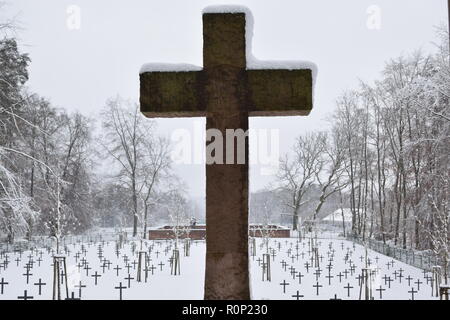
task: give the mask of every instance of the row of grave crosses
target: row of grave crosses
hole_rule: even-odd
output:
[[[316,281],[312,287],[318,297],[324,284],[320,282],[323,273],[329,286],[335,277],[347,292],[347,297],[350,297],[351,290],[355,288],[348,282],[344,281],[353,276],[358,280],[359,292],[359,299],[374,299],[374,294],[382,300],[384,292],[390,289],[392,282],[397,281],[401,284],[404,280],[411,289],[408,292],[413,300],[418,292],[424,288],[423,284],[432,286],[432,295],[448,299],[448,286],[440,285],[442,278],[440,267],[434,267],[431,274],[423,271],[423,277],[426,282],[413,278],[409,275],[405,276],[403,268],[395,269],[395,260],[387,261],[386,266],[388,270],[394,270],[390,276],[386,274],[381,278],[385,283],[376,288],[372,287],[374,277],[381,270],[378,266],[379,258],[375,256],[375,263],[365,256],[353,257],[355,246],[345,248],[343,241],[340,246],[346,268],[338,273],[332,273],[336,250],[330,241],[326,255],[320,254],[319,249],[321,242],[311,238],[307,239],[303,237],[298,239],[295,243],[285,240],[284,244],[276,239],[274,247],[268,247],[266,243],[261,244],[260,249],[265,251],[262,257],[255,260],[262,269],[262,281],[271,281],[271,262],[275,262],[278,253],[285,249],[289,261],[280,261],[281,267],[284,271],[289,273],[293,280],[301,286],[303,277],[311,272]],[[147,251],[142,250],[143,246],[142,240],[140,246],[141,250],[136,250],[138,244],[131,241],[130,246],[132,254],[137,256],[137,260],[132,260],[125,254],[121,255],[121,251],[116,244],[116,256],[121,258],[124,264],[123,269],[117,265],[112,269],[112,262],[104,257],[104,247],[111,243],[103,241],[97,244],[93,242],[85,243],[74,243],[71,251],[68,245],[64,245],[64,255],[56,255],[51,248],[32,249],[29,255],[24,256],[21,250],[13,252],[15,259],[11,259],[8,253],[0,253],[2,260],[2,268],[6,269],[14,261],[17,267],[23,258],[27,259],[23,275],[29,285],[33,268],[36,264],[40,267],[44,251],[53,256],[54,279],[53,284],[53,299],[61,299],[64,293],[65,299],[82,299],[82,289],[87,287],[81,281],[74,287],[78,289],[78,298],[72,292],[70,298],[67,283],[66,256],[71,256],[72,251],[80,273],[82,268],[88,276],[92,277],[96,286],[102,275],[97,271],[88,274],[92,269],[86,257],[89,248],[96,246],[97,254],[103,274],[108,270],[114,270],[118,278],[120,270],[126,269],[127,275],[116,288],[119,292],[119,298],[123,298],[123,290],[131,287],[131,280],[147,282],[149,271],[153,275],[156,268],[151,262],[151,255],[158,256],[163,253],[167,256],[171,252],[168,262],[170,266],[171,274],[176,275],[180,274],[179,251],[172,248],[172,242],[165,240],[165,247],[161,248],[163,242],[152,243],[144,242]],[[366,267],[361,269],[361,273],[356,273],[356,266],[353,259],[358,259],[365,262]],[[38,288],[38,294],[42,295],[42,288],[47,285],[40,277],[38,282],[32,284]],[[4,293],[5,287],[10,284],[3,276],[0,282],[0,295]],[[250,244],[253,260],[257,251],[256,241],[251,240]],[[28,295],[28,290],[17,299],[29,300],[35,298]],[[307,273],[303,274],[297,264],[299,260],[304,261],[303,266]],[[283,287],[283,293],[286,293],[286,287],[293,284],[285,281],[279,284]],[[136,270],[137,265],[137,278],[131,277],[131,269]],[[304,296],[297,291],[293,298],[299,299]],[[161,261],[158,265],[161,272],[165,264]],[[183,252],[187,255],[186,248],[190,243],[185,245]],[[61,284],[66,286],[61,290]]]
[[[127,272],[127,277],[123,278],[128,287],[124,287],[120,281],[118,286],[113,288],[119,290],[119,299],[123,299],[123,289],[131,287],[131,280],[136,279],[137,282],[148,281],[149,273],[154,274],[157,267],[151,263],[152,259],[151,256],[155,255],[157,259],[163,252],[166,257],[170,252],[171,254],[167,261],[172,275],[180,275],[181,271],[180,266],[180,253],[176,246],[173,250],[173,243],[169,240],[153,242],[146,242],[140,241],[140,249],[138,252],[136,242],[129,242],[132,255],[137,256],[137,260],[133,260],[126,254],[121,255],[121,251],[128,242],[121,237],[116,243],[115,252],[117,258],[121,258],[124,264],[123,268],[117,264],[115,268],[112,268],[112,262],[104,257],[104,247],[110,245],[110,242],[102,241],[96,244],[93,240],[86,243],[78,241],[72,244],[73,247],[71,251],[68,245],[64,245],[63,254],[56,254],[53,248],[47,246],[41,249],[33,248],[31,249],[24,267],[26,271],[23,275],[26,279],[26,283],[29,284],[31,275],[33,276],[32,270],[36,263],[40,267],[43,260],[43,255],[45,251],[53,260],[51,266],[53,270],[52,296],[54,300],[78,300],[82,298],[82,290],[88,286],[80,281],[73,287],[78,289],[78,298],[73,291],[69,296],[67,264],[67,258],[74,252],[73,257],[79,272],[86,272],[86,276],[92,277],[95,286],[98,284],[99,280],[107,270],[114,270],[117,277],[120,277],[119,271],[125,268]],[[102,275],[97,270],[89,273],[92,269],[87,258],[88,250],[96,245],[97,257],[99,259]],[[1,265],[2,269],[6,270],[11,262],[9,253],[4,252],[0,252],[0,256],[3,260]],[[18,267],[23,258],[23,250],[15,250],[14,252],[16,267]],[[186,239],[183,249],[184,256],[189,256],[191,243],[190,239]],[[40,277],[38,282],[33,284],[38,287],[38,294],[42,296],[42,288],[47,285]],[[4,294],[6,286],[11,284],[2,277],[0,283],[0,295]],[[34,299],[34,296],[29,295],[29,290],[25,290],[23,295],[17,297],[17,299],[26,300]],[[166,264],[161,261],[158,265],[161,272]],[[131,269],[136,270],[137,274],[136,278],[131,276]],[[147,251],[142,250],[144,244]]]
[[[291,265],[283,259],[280,262],[282,270],[289,273],[293,280],[298,279],[298,284],[302,285],[302,278],[306,275],[296,269],[296,261],[298,262],[300,257],[306,261],[303,266],[307,273],[314,269],[315,284],[312,286],[318,296],[323,285],[318,281],[323,271],[319,265],[325,257],[319,254],[318,249],[322,242],[310,238],[306,243],[301,236],[295,243],[295,247],[292,242],[285,241],[285,245],[290,245],[286,252],[287,257],[291,259]],[[359,299],[373,300],[375,291],[376,291],[379,299],[383,299],[383,292],[390,289],[392,281],[398,281],[401,285],[403,277],[411,289],[407,292],[411,295],[411,300],[415,300],[415,296],[421,289],[423,282],[419,279],[414,280],[410,275],[405,276],[402,268],[393,271],[393,278],[385,274],[382,278],[385,288],[381,284],[378,288],[373,288],[374,277],[382,270],[378,266],[379,256],[374,257],[376,267],[372,267],[373,261],[367,257],[367,252],[365,256],[357,257],[361,262],[365,262],[365,267],[361,268],[361,272],[355,277],[358,281],[359,291]],[[343,257],[345,264],[349,266],[338,274],[332,275],[333,263],[336,251],[332,246],[332,242],[329,242],[327,254],[327,263],[325,268],[327,271],[326,277],[329,287],[333,278],[338,278],[340,283],[356,273],[356,266],[352,260],[353,253],[355,249],[355,245],[353,242],[353,252],[348,246]],[[276,253],[281,251],[282,241],[275,240],[275,247],[267,247],[261,258],[255,259],[257,246],[255,240],[250,240],[250,250],[252,258],[258,263],[262,270],[262,281],[271,281],[270,268],[270,261],[275,261]],[[442,276],[439,267],[434,267],[430,276],[424,269],[423,275],[427,285],[430,284],[432,289],[432,296],[438,296],[442,299],[448,299],[448,285],[438,285],[442,280]],[[286,294],[286,287],[292,284],[285,279],[279,284],[282,288],[283,294]],[[355,288],[348,282],[343,287],[347,292],[347,297],[351,297],[351,290]],[[393,269],[395,265],[395,260],[390,260],[386,264],[388,270]],[[298,289],[292,297],[298,300],[304,297]],[[339,300],[336,293],[331,300]],[[344,242],[341,242],[341,250],[344,251]],[[260,250],[267,244],[261,242]],[[305,250],[310,259],[305,259]],[[308,250],[304,247],[308,243]]]

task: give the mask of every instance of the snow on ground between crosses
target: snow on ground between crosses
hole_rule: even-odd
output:
[[[194,241],[191,246],[191,256],[183,257],[182,245],[180,245],[181,267],[181,275],[171,275],[169,259],[172,253],[173,241],[146,241],[143,250],[148,252],[149,247],[153,246],[150,255],[151,260],[149,266],[155,267],[153,276],[149,270],[148,281],[136,282],[137,266],[133,267],[132,262],[137,260],[140,244],[136,242],[136,251],[133,255],[131,242],[126,243],[117,257],[115,249],[115,242],[111,241],[102,245],[104,259],[111,261],[111,266],[102,271],[102,260],[97,256],[100,243],[67,245],[71,252],[67,255],[69,292],[74,294],[77,299],[79,295],[79,282],[87,286],[82,289],[81,299],[119,299],[118,287],[120,282],[126,287],[123,291],[123,299],[202,299],[203,295],[206,245],[204,241]],[[262,267],[260,263],[262,255],[267,250],[262,244],[263,239],[257,238],[257,253],[255,257],[250,257],[250,280],[252,291],[252,299],[280,299],[293,300],[298,291],[304,300],[322,299],[326,300],[334,298],[354,300],[359,299],[359,288],[357,276],[361,274],[361,269],[365,263],[359,258],[365,256],[364,248],[348,241],[335,239],[319,239],[319,254],[324,258],[320,265],[321,275],[315,275],[317,268],[310,267],[307,272],[305,264],[311,260],[308,251],[308,239],[299,242],[295,239],[271,239],[269,246],[275,250],[275,255],[270,257],[272,282],[262,281]],[[372,283],[374,300],[380,300],[378,289],[381,285],[383,299],[411,299],[411,288],[415,290],[414,299],[438,299],[431,296],[431,286],[424,276],[423,271],[368,249],[368,256],[372,263],[371,267],[379,267],[379,272]],[[52,255],[44,249],[39,250],[43,252],[40,267],[37,261],[39,254],[33,254],[34,267],[30,269],[31,274],[28,285],[24,275],[31,251],[23,251],[18,267],[16,261],[20,253],[8,253],[8,267],[0,269],[0,277],[10,284],[4,286],[4,293],[0,295],[0,299],[16,299],[24,294],[25,289],[33,299],[52,299]],[[327,268],[330,249],[330,243],[335,252],[329,281]],[[355,266],[354,272],[350,274],[349,263],[344,261],[345,254],[351,252],[349,258]],[[92,269],[86,271],[82,266],[79,270],[77,265],[84,258]],[[38,286],[34,285],[41,279],[46,284],[42,289],[42,295],[38,295]],[[300,285],[298,276],[294,278],[290,271],[291,267],[302,274]],[[391,277],[391,289],[382,277]],[[96,271],[100,275],[97,286],[93,276]],[[287,282],[285,294],[279,283]],[[75,257],[76,252],[81,252],[76,264]],[[115,268],[117,265],[121,268],[117,277]],[[128,289],[128,275],[133,278]],[[86,254],[82,254],[81,245],[85,246]],[[290,258],[287,253],[289,248],[294,259]],[[285,269],[282,265],[282,260],[288,264]],[[314,286],[320,286],[318,295]],[[126,264],[130,264],[130,272],[127,271]],[[4,262],[6,256],[2,256],[0,263]],[[124,256],[130,260],[125,264]],[[411,277],[409,286],[407,277]],[[398,276],[401,268],[402,276]],[[345,289],[348,284],[351,289]],[[346,269],[348,274],[343,274]]]
[[[313,85],[313,101],[314,99],[314,89],[318,73],[318,68],[316,64],[310,61],[294,60],[274,60],[266,61],[260,60],[253,56],[252,47],[254,24],[253,16],[251,12],[247,7],[238,5],[221,5],[206,7],[202,12],[202,14],[218,13],[245,13],[246,17],[246,66],[247,70],[274,69],[282,69],[293,70],[304,69],[311,70]],[[142,66],[140,70],[140,74],[148,72],[178,72],[201,71],[203,67],[190,64],[174,63],[147,63]]]

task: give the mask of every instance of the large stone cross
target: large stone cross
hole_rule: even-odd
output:
[[[248,70],[246,55],[246,12],[203,12],[203,68],[195,71],[158,69],[142,70],[140,76],[140,101],[142,113],[148,117],[193,117],[206,116],[206,129],[219,129],[226,136],[225,129],[240,129],[248,131],[248,116],[265,116],[308,115],[312,108],[312,70],[297,68]],[[250,299],[248,253],[248,142],[245,138],[245,159],[245,163],[225,164],[206,164],[206,244],[205,299]],[[234,147],[233,153],[239,151]]]

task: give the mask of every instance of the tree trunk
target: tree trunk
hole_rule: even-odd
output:
[[[400,179],[401,179],[400,174],[397,170],[396,179],[394,190],[394,194],[396,201],[396,219],[394,237],[394,244],[397,245],[399,233],[400,218],[401,214],[401,209],[402,195],[399,189],[399,184],[401,184]]]
[[[343,234],[344,238],[346,236],[345,221],[345,216],[343,208],[343,201],[342,192],[340,188],[339,190],[340,206],[342,217]]]
[[[136,237],[137,235],[138,218],[137,214],[138,210],[137,198],[136,189],[136,184],[135,177],[133,177],[132,182],[132,193],[133,211],[133,237]]]
[[[297,231],[298,229],[298,214],[297,210],[295,210],[293,215],[292,228],[293,231]]]
[[[144,203],[144,225],[143,238],[145,239],[147,236],[147,225],[148,209],[148,204],[146,203]]]

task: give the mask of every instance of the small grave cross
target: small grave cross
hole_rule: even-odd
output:
[[[85,288],[86,286],[85,284],[84,286],[80,280],[78,285],[75,285],[75,287],[79,288],[79,298],[81,299],[82,288]]]
[[[316,294],[318,297],[319,293],[319,288],[323,287],[324,286],[320,285],[319,284],[317,281],[315,285],[312,286],[316,288]]]
[[[414,294],[418,292],[419,291],[414,290],[414,289],[412,286],[410,291],[408,291],[409,294],[410,292],[412,296],[411,300],[414,300]]]
[[[24,294],[23,296],[19,296],[16,298],[23,300],[27,301],[26,300],[34,299],[34,297],[32,296],[28,296],[27,291],[28,290],[24,290]]]
[[[343,288],[347,289],[348,297],[350,297],[350,289],[351,289],[354,287],[349,285],[351,284],[348,283],[347,286],[346,286]]]
[[[9,284],[9,282],[5,282],[4,278],[2,277],[0,284],[0,290],[1,288],[0,293],[3,294],[4,292],[4,286],[8,284]]]
[[[119,276],[119,270],[123,269],[117,265],[116,266],[116,267],[112,269],[116,270],[116,276]]]
[[[126,288],[125,286],[122,286],[122,282],[121,281],[118,287],[115,287],[115,289],[118,289],[120,293],[120,300],[122,300],[122,293],[123,289],[127,289]]]
[[[382,291],[385,291],[387,289],[382,288],[381,284],[380,287],[375,290],[378,291],[379,291],[380,295],[380,299],[382,299]]]
[[[301,284],[301,278],[305,276],[300,273],[302,272],[298,272],[296,276],[298,279],[299,277],[299,284]]]
[[[124,279],[128,281],[128,288],[130,288],[131,282],[131,280],[135,279],[129,275],[131,274],[128,274],[128,277],[124,278]]]
[[[102,276],[99,274],[98,273],[96,270],[94,275],[92,275],[90,276],[95,278],[95,285],[97,285],[98,279],[98,278]]]
[[[304,296],[299,294],[299,290],[298,289],[295,295],[293,295],[291,296],[297,299],[295,300],[301,300],[299,299],[304,297]]]
[[[29,281],[29,277],[33,275],[32,273],[31,275],[29,268],[27,268],[27,272],[24,274],[22,275],[26,276],[26,280],[27,278],[26,282],[28,285]]]
[[[286,293],[286,286],[290,284],[288,283],[287,283],[284,279],[282,283],[279,284],[283,286],[283,293]]]
[[[47,284],[45,282],[44,284],[41,280],[41,279],[40,277],[39,280],[36,284],[35,282],[34,285],[39,286],[38,293],[40,296],[41,294],[42,285],[43,286]]]

